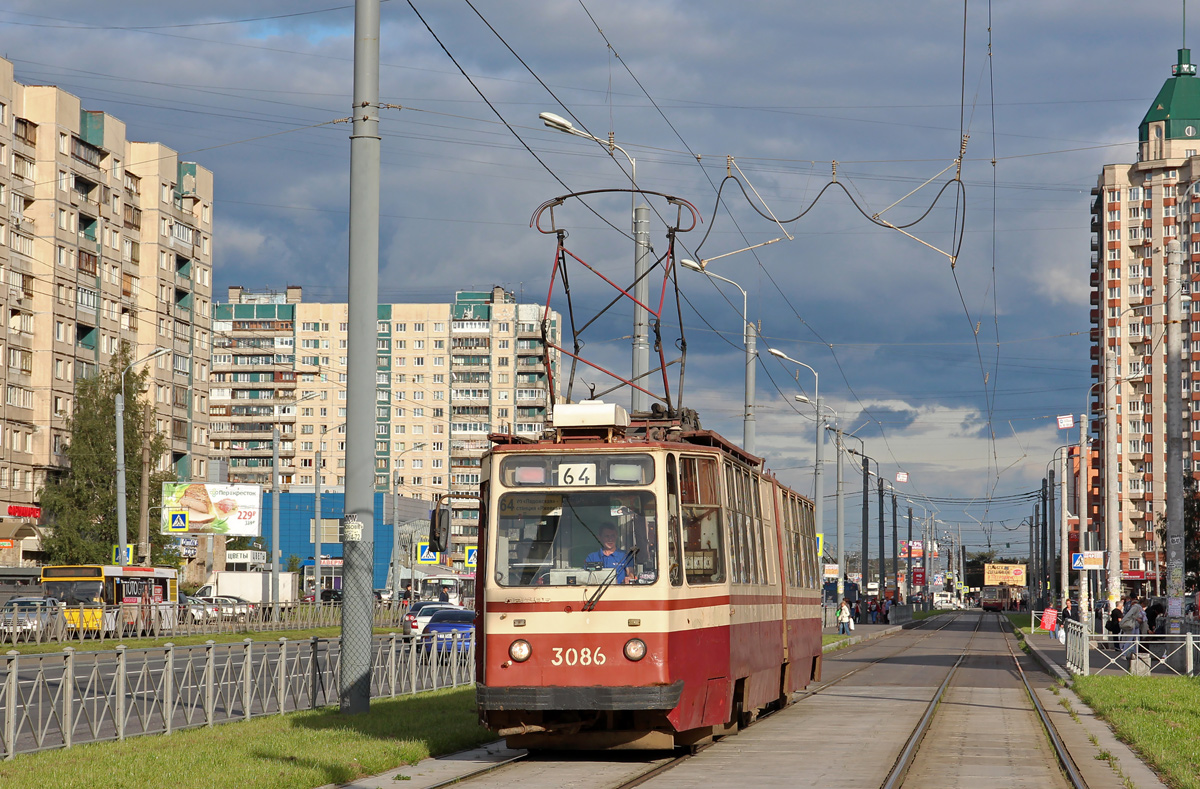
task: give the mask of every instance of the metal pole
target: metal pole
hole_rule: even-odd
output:
[[[125,377],[129,368],[126,368],[121,377],[121,392],[116,396],[115,411],[116,422],[117,494],[118,543],[117,548],[118,564],[125,567],[128,563],[125,554],[125,547],[127,540],[126,483],[126,469],[124,431],[124,401]]]
[[[321,603],[322,579],[323,525],[322,518],[322,465],[321,452],[319,448],[315,454],[314,500],[315,527],[314,532],[314,603]],[[322,432],[321,439],[325,436]]]
[[[371,645],[374,602],[372,591],[374,535],[374,414],[378,296],[380,147],[378,110],[379,96],[379,47],[380,21],[379,0],[356,0],[350,180],[348,308],[347,433],[343,573],[342,648],[339,681],[339,707],[343,714],[360,714],[370,709]]]
[[[868,565],[869,549],[869,503],[870,499],[869,480],[869,460],[864,454],[862,461],[862,500],[861,511],[862,533],[861,564],[860,595],[865,598],[869,579]]]
[[[633,209],[633,231],[635,247],[634,270],[635,275],[634,298],[634,318],[632,379],[638,386],[646,387],[648,382],[646,377],[649,371],[648,312],[644,305],[648,304],[649,294],[648,278],[650,245],[649,233],[650,213],[648,205],[642,204]],[[631,388],[631,397],[632,414],[648,413],[650,409],[648,394],[636,388]],[[636,191],[636,165],[631,157],[631,163],[633,186]]]
[[[1173,240],[1168,243],[1166,333],[1166,385],[1165,398],[1167,441],[1166,470],[1166,564],[1167,634],[1181,633],[1183,619],[1184,535],[1184,474],[1191,470],[1185,467],[1184,458],[1182,413],[1184,406],[1182,387],[1183,383],[1181,322],[1182,318],[1181,267],[1182,256],[1179,241]]]
[[[756,430],[754,410],[755,405],[756,363],[756,327],[746,320],[745,310],[746,300],[746,294],[743,290],[744,302],[743,320],[744,324],[745,352],[746,357],[745,364],[744,426],[744,447],[748,453],[755,454]],[[817,529],[821,528],[818,509]],[[820,425],[820,408],[818,404],[818,425]],[[817,507],[820,506],[818,493]]]
[[[962,538],[962,526],[961,522],[958,526],[959,571],[958,586],[962,589],[967,589],[965,574],[966,562],[966,554],[965,545]],[[961,590],[958,595],[960,600],[964,597]]]
[[[879,600],[882,601],[885,590],[885,560],[886,554],[885,550],[884,513],[884,481],[880,475],[878,479],[878,523],[879,575],[878,592]]]
[[[1115,354],[1106,345],[1105,356],[1104,407],[1104,472],[1103,476],[1105,496],[1104,516],[1105,520],[1105,548],[1107,552],[1107,582],[1106,597],[1110,611],[1117,603],[1121,588],[1120,573],[1120,542],[1121,520],[1118,510],[1117,491],[1118,466],[1116,424],[1116,388],[1118,384],[1115,368],[1116,360]]]
[[[279,486],[280,482],[279,467],[280,462],[279,457],[280,431],[277,423],[273,428],[272,443],[272,511],[271,564],[271,573],[270,582],[271,588],[272,618],[274,622],[279,620],[279,565],[281,560],[280,539],[280,509]]]
[[[837,584],[837,598],[840,603],[844,595],[844,575],[846,571],[845,558],[845,544],[844,533],[845,517],[844,506],[845,502],[844,493],[843,460],[842,431],[839,426],[836,432],[837,464],[837,481],[836,485],[837,505],[836,521],[837,525],[837,541],[838,545],[837,554],[838,577]]]
[[[823,458],[824,432],[825,434],[822,399],[817,391],[815,397],[815,404],[817,413],[816,424],[815,464],[814,469],[814,519],[817,532],[824,534]],[[823,563],[824,558],[819,556],[819,561]]]

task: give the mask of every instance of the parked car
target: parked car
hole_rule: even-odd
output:
[[[257,614],[257,605],[237,596],[212,596],[210,597],[195,598],[218,607],[221,613],[221,617],[226,620],[233,620],[245,622]]]
[[[374,594],[377,601],[392,601],[392,590],[389,588],[384,588],[382,589],[375,589]]]
[[[179,594],[179,621],[194,624],[205,624],[220,620],[222,616],[221,608],[216,604],[207,602],[201,598],[193,597],[183,594]]]
[[[321,602],[328,602],[341,603],[343,600],[343,591],[340,589],[323,589],[321,592]]]
[[[421,633],[436,610],[447,608],[462,610],[461,608],[448,603],[437,601],[417,601],[409,606],[403,619],[402,631],[405,635]]]
[[[421,631],[423,648],[426,653],[436,652],[440,655],[451,651],[464,652],[469,649],[474,637],[475,611],[454,607],[433,610],[428,622]]]
[[[17,640],[36,639],[42,636],[52,636],[56,630],[65,626],[62,603],[55,598],[35,597],[16,597],[7,601],[0,610],[0,640]]]

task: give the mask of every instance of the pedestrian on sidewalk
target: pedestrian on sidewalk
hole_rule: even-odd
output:
[[[839,625],[839,635],[849,635],[849,631],[851,619],[850,605],[848,599],[843,599],[838,612],[837,618]]]
[[[1063,605],[1058,621],[1057,636],[1060,643],[1065,643],[1066,639],[1067,623],[1068,620],[1079,622],[1078,613],[1072,604],[1072,600],[1068,598],[1064,600]]]
[[[1124,600],[1122,604],[1113,607],[1104,628],[1110,635],[1107,642],[1109,647],[1114,651],[1119,651],[1120,647],[1121,623],[1124,611]]]
[[[1130,658],[1136,650],[1140,634],[1145,632],[1147,618],[1143,607],[1136,598],[1130,597],[1120,624],[1122,636],[1122,657]]]

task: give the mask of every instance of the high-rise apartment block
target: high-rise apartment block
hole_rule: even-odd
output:
[[[540,436],[550,402],[550,372],[558,367],[558,354],[551,355],[551,370],[546,368],[542,334],[543,306],[517,303],[512,294],[498,287],[484,292],[459,292],[454,303],[396,303],[377,306],[375,475],[376,489],[429,500],[448,493],[453,511],[451,562],[463,570],[466,548],[476,542],[481,459],[491,431]],[[210,415],[214,456],[227,460],[229,481],[272,485],[273,431],[279,428],[280,484],[295,492],[319,484],[325,489],[340,489],[345,483],[347,332],[347,303],[303,303],[300,288],[288,287],[283,294],[253,293],[231,286],[228,302],[215,306]],[[556,343],[561,319],[552,311],[547,329]]]
[[[37,519],[36,494],[48,475],[62,468],[76,383],[106,366],[125,342],[136,360],[162,347],[174,351],[149,362],[156,428],[169,438],[169,453],[156,461],[159,468],[172,467],[180,478],[205,475],[207,456],[207,366],[209,362],[213,182],[211,173],[195,164],[179,161],[176,152],[161,144],[128,141],[124,123],[105,113],[82,108],[79,98],[54,86],[25,85],[15,81],[11,62],[0,60],[0,307],[4,316],[0,371],[4,396],[0,408],[0,515]],[[37,557],[35,537],[22,545],[0,543],[0,560],[9,564]]]
[[[1128,591],[1161,594],[1162,552],[1156,533],[1158,518],[1165,513],[1166,427],[1165,391],[1172,383],[1166,380],[1165,321],[1167,243],[1178,240],[1183,250],[1183,287],[1186,294],[1200,269],[1200,83],[1187,49],[1180,49],[1172,77],[1166,81],[1140,125],[1137,163],[1105,165],[1092,195],[1091,317],[1093,348],[1091,411],[1099,419],[1105,415],[1105,389],[1109,391],[1110,436],[1114,436],[1117,469],[1104,469],[1116,491],[1123,584]],[[1184,316],[1186,468],[1200,472],[1200,321],[1190,320],[1186,301]],[[1093,430],[1103,438],[1102,422],[1093,423]],[[1114,379],[1106,387],[1106,364]],[[1101,493],[1096,510],[1103,512],[1104,499]]]

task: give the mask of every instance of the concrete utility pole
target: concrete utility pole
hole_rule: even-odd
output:
[[[280,538],[280,492],[279,455],[280,433],[277,422],[273,428],[272,442],[272,524],[270,553],[271,561],[270,589],[272,606],[272,621],[278,621],[280,612],[279,607],[279,566],[281,561]]]
[[[139,552],[141,563],[145,566],[151,566],[151,548],[149,526],[149,496],[150,474],[150,444],[152,440],[152,409],[148,403],[143,406],[144,419],[143,424],[141,471],[141,477],[139,487]]]
[[[1060,572],[1059,585],[1063,599],[1069,598],[1069,566],[1068,509],[1068,493],[1067,489],[1069,450],[1069,446],[1064,448],[1060,461],[1059,486],[1059,533],[1060,555]]]
[[[894,597],[893,602],[899,602],[899,596],[900,592],[899,579],[898,520],[897,496],[894,487],[891,491],[892,523],[892,558],[891,567],[894,592]]]
[[[1167,634],[1178,634],[1182,632],[1183,612],[1184,541],[1184,463],[1183,414],[1184,402],[1182,391],[1183,379],[1182,361],[1183,353],[1181,331],[1182,309],[1181,268],[1182,255],[1179,241],[1173,240],[1167,243],[1166,376],[1165,406],[1166,410],[1167,451],[1166,464],[1166,566]]]
[[[878,480],[878,537],[879,559],[879,572],[878,595],[881,602],[885,591],[886,579],[885,553],[884,498],[884,479],[879,475]]]
[[[322,466],[321,451],[319,447],[315,454],[314,501],[315,526],[314,533],[314,603],[321,603],[322,579],[323,532],[321,491],[322,487]],[[320,438],[324,439],[324,433]]]
[[[1078,447],[1078,467],[1077,498],[1079,545],[1080,552],[1085,548],[1085,534],[1090,533],[1087,506],[1087,497],[1089,460],[1087,452],[1088,415],[1084,412],[1081,416]],[[1088,614],[1083,618],[1091,629],[1092,616],[1088,615],[1090,603],[1088,570],[1079,570],[1080,606],[1081,614]]]
[[[632,372],[632,380],[637,386],[646,387],[649,369],[648,312],[645,306],[649,298],[649,287],[648,278],[650,254],[649,228],[650,220],[649,207],[643,203],[633,208],[633,231],[635,248],[634,271],[635,275],[634,296],[634,320]],[[635,387],[631,387],[631,413],[648,413],[650,409],[649,395]],[[637,190],[636,177],[636,164],[630,156],[633,188]],[[632,198],[635,202],[638,196],[636,190]]]
[[[1117,381],[1115,354],[1105,346],[1104,395],[1104,449],[1105,535],[1104,548],[1107,552],[1106,595],[1110,610],[1117,603],[1121,590],[1120,567],[1120,542],[1121,522],[1117,497],[1118,463],[1115,406]]]
[[[343,524],[343,557],[342,649],[339,679],[339,707],[343,714],[359,714],[369,710],[372,659],[374,519],[374,415],[378,294],[380,155],[379,118],[379,68],[380,0],[356,0],[353,98],[349,196],[347,430],[345,504]]]
[[[845,515],[843,464],[842,430],[839,425],[836,431],[837,467],[837,479],[836,486],[837,508],[836,520],[837,528],[837,554],[838,576],[836,588],[839,605],[844,595],[844,577],[846,572],[845,557],[844,525]]]
[[[1041,481],[1039,543],[1039,574],[1038,578],[1039,590],[1039,599],[1043,599],[1049,604],[1047,584],[1046,584],[1048,561],[1048,479],[1044,476]]]
[[[757,333],[755,324],[745,318],[745,384],[744,405],[745,409],[744,418],[744,446],[747,452],[754,454],[756,450],[756,423],[754,410],[755,406],[756,372],[756,341]],[[818,427],[822,424],[818,397]],[[823,437],[819,435],[818,446],[818,457]],[[819,520],[816,527],[821,528]],[[818,461],[818,475],[820,470]]]
[[[911,597],[911,593],[913,580],[913,516],[912,507],[910,506],[907,511],[908,519],[908,547],[907,554],[906,591],[905,597],[906,601]]]
[[[866,597],[867,585],[869,579],[868,565],[869,551],[869,504],[870,498],[869,475],[869,461],[865,454],[862,458],[862,504],[861,513],[862,531],[861,570],[862,576],[860,580],[860,595]]]
[[[1048,473],[1046,535],[1047,542],[1046,567],[1046,583],[1049,599],[1055,600],[1053,592],[1054,582],[1055,536],[1056,532],[1054,528],[1056,504],[1055,498],[1056,492],[1056,478],[1054,469],[1050,469]]]

